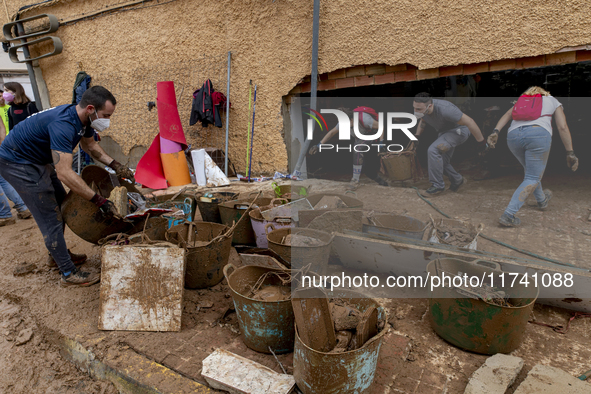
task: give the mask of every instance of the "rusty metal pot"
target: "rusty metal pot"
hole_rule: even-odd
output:
[[[436,287],[431,291],[429,301],[429,320],[435,332],[441,337],[452,344],[468,351],[484,354],[509,353],[519,347],[522,343],[530,315],[540,290],[530,282],[529,286],[509,280],[505,280],[505,287],[499,286],[501,270],[490,268],[491,264],[498,267],[497,263],[482,261],[469,262],[451,258],[444,258],[431,261],[427,266],[427,271],[431,277],[442,277],[444,272],[449,278],[461,271],[469,277],[488,278],[491,273],[496,277],[495,288],[506,293],[514,307],[506,307],[492,304],[479,299],[470,298],[462,295],[452,287]]]
[[[333,236],[331,234],[318,230],[303,228],[282,228],[271,231],[267,235],[268,245],[270,249],[279,254],[282,258],[291,263],[292,268],[298,269],[308,264],[312,264],[312,270],[323,274],[329,258]],[[320,244],[315,246],[296,246],[286,245],[282,243],[283,239],[290,234],[295,234],[314,238],[320,241]]]
[[[224,272],[230,288],[244,343],[253,350],[264,353],[270,353],[269,347],[276,353],[285,353],[293,351],[295,330],[295,320],[292,307],[291,300],[271,301],[265,301],[255,300],[247,296],[260,277],[268,272],[286,272],[282,270],[256,266],[247,266],[236,268],[231,264],[224,266]],[[272,276],[268,279],[270,284],[282,285],[278,278]]]
[[[238,222],[242,215],[249,213],[248,208],[254,197],[251,198],[242,199],[221,203],[218,205],[222,223],[231,227],[234,222]],[[239,223],[234,230],[233,241],[234,244],[245,245],[256,245],[256,237],[248,216]],[[259,207],[268,206],[271,202],[273,198],[260,197],[255,200],[255,205]]]
[[[380,350],[384,336],[388,329],[388,319],[386,310],[374,299],[368,298],[357,292],[346,290],[328,292],[328,297],[345,299],[349,305],[356,307],[363,313],[369,307],[376,307],[378,311],[378,320],[387,322],[384,327],[376,336],[369,339],[361,348],[341,353],[328,353],[317,351],[305,345],[296,331],[293,360],[294,376],[298,388],[305,394],[358,394],[369,393],[375,374]]]
[[[75,234],[86,241],[92,243],[97,244],[99,240],[109,235],[116,233],[132,233],[140,231],[143,227],[145,220],[139,220],[133,223],[115,218],[108,220],[97,220],[96,216],[98,209],[96,205],[77,194],[70,191],[65,198],[61,206],[61,210],[64,221]],[[96,165],[89,165],[82,170],[81,177],[88,185],[94,183],[103,197],[108,197],[114,188],[108,171]],[[140,193],[131,183],[119,178],[120,185],[125,187],[130,192]]]

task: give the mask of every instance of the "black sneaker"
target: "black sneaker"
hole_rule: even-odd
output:
[[[544,193],[545,194],[545,198],[542,202],[538,202],[538,208],[541,210],[545,210],[548,206],[548,204],[553,195],[553,193],[549,190],[545,190]]]
[[[458,184],[451,184],[449,188],[452,192],[458,192],[461,186],[465,185],[467,182],[466,178],[462,177],[462,179],[460,183]]]
[[[446,188],[438,188],[432,185],[432,186],[425,191],[425,192],[428,197],[437,195],[442,193],[445,189]]]
[[[504,226],[507,227],[514,227],[519,226],[521,222],[519,218],[510,215],[506,213],[502,213],[504,214],[499,218],[499,223]]]
[[[99,282],[100,280],[100,274],[94,273],[84,272],[77,268],[75,268],[67,277],[62,274],[60,283],[61,287],[68,287],[72,286],[85,287],[90,286]]]

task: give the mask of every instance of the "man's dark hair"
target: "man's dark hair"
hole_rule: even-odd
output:
[[[112,93],[104,87],[100,86],[93,86],[84,92],[81,99],[80,104],[79,102],[80,107],[84,108],[89,105],[93,105],[97,111],[103,109],[105,105],[106,101],[111,101],[112,105],[116,105],[116,100]]]
[[[432,102],[432,98],[430,94],[426,92],[422,92],[417,94],[416,94],[414,98],[414,101],[418,103],[423,103],[427,104]]]

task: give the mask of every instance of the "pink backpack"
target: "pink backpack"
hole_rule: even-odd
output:
[[[363,112],[367,113],[373,116],[376,120],[378,119],[378,115],[374,109],[369,107],[361,106],[359,106],[352,111],[356,112],[360,112],[359,118],[363,126],[366,127],[363,121],[363,115],[362,117]]]
[[[543,103],[543,99],[541,94],[529,95],[523,94],[525,95],[520,96],[517,102],[514,106],[512,112],[512,116],[513,120],[520,121],[528,121],[535,120],[543,116],[553,116],[551,115],[541,115]]]

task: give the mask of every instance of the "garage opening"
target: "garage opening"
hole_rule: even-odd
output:
[[[585,148],[591,145],[591,134],[589,130],[591,115],[588,93],[591,89],[591,62],[581,62],[572,64],[493,72],[485,72],[472,75],[462,75],[370,86],[344,88],[318,92],[318,100],[326,104],[333,100],[337,106],[340,99],[350,98],[362,105],[364,98],[384,98],[381,104],[374,104],[377,112],[412,112],[412,97],[419,92],[429,92],[433,97],[451,100],[466,114],[475,120],[486,138],[492,131],[500,117],[512,106],[514,101],[530,86],[540,86],[547,90],[562,103],[573,141],[574,149],[580,160],[577,176],[591,174],[591,161],[585,159]],[[490,150],[482,157],[476,153],[476,141],[472,136],[454,152],[452,163],[457,170],[473,177],[485,179],[518,173],[522,171],[521,166],[509,150],[506,143],[507,127],[501,133],[496,149]],[[322,159],[317,155],[307,157],[308,177],[345,181],[351,178],[353,152],[333,150],[323,153]],[[566,153],[553,119],[552,146],[545,175],[557,175],[569,173],[565,158]],[[438,136],[428,125],[417,152],[418,160],[423,169],[427,168],[427,148]],[[325,116],[327,130],[315,132],[312,144],[317,144],[324,135],[337,124],[336,116]],[[374,166],[379,166],[379,160],[370,161],[364,164],[362,174],[376,170]],[[311,94],[302,92],[300,99],[304,102]],[[388,98],[406,98],[399,101]],[[292,148],[292,157],[297,150]],[[410,131],[416,132],[416,127]]]

